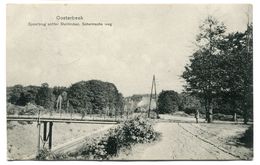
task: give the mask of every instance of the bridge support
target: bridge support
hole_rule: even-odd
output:
[[[52,132],[53,122],[49,121],[51,122],[44,121],[43,124],[44,128],[43,129],[43,147],[44,149],[44,144],[48,142],[48,147],[50,151],[52,147]],[[48,125],[49,122],[49,127],[47,127]],[[47,131],[48,132],[48,136],[47,133]],[[48,128],[48,131],[47,130]]]
[[[38,141],[37,150],[37,154],[36,158],[38,158],[40,155],[40,150],[43,149],[44,149],[46,143],[48,143],[48,149],[51,150],[52,148],[52,134],[53,122],[51,121],[42,121],[44,122],[38,121],[37,128],[38,126]],[[41,126],[43,122],[43,136],[41,139]],[[48,124],[49,122],[49,126],[48,128]],[[48,136],[47,134],[48,132]]]
[[[52,146],[52,132],[53,122],[49,122],[49,150],[51,150]]]
[[[43,122],[44,126],[43,133],[43,140],[46,141],[48,137],[47,136],[47,122]]]
[[[38,140],[37,149],[37,153],[36,158],[40,156],[41,142],[41,123],[39,122],[37,123],[38,131]]]

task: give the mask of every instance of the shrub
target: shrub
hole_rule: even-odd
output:
[[[196,109],[194,108],[184,108],[184,112],[188,114],[194,114],[196,111]]]
[[[39,109],[43,110],[45,110],[41,108],[43,107],[32,105],[34,104],[28,104],[25,106],[19,106],[8,103],[7,106],[7,115],[16,115],[14,114],[23,115],[36,115],[38,113]]]
[[[106,134],[102,137],[91,139],[86,139],[87,142],[76,152],[67,154],[71,157],[78,159],[86,159],[103,160],[107,160],[111,157],[117,155],[120,149],[127,148],[125,149],[130,149],[132,144],[141,143],[147,143],[151,142],[155,140],[159,137],[159,133],[155,132],[150,121],[150,120],[140,117],[136,117],[136,118],[125,121],[122,125],[119,126],[114,129],[109,130],[107,134]]]
[[[251,148],[253,148],[253,125],[251,125],[245,132],[241,138],[240,139],[239,138],[240,142],[244,143],[246,147]]]
[[[38,160],[47,160],[51,157],[52,153],[48,150],[44,148],[45,149],[41,149],[38,156],[35,158]]]
[[[217,113],[213,115],[213,119],[215,120],[228,121],[233,121],[233,116],[231,115],[227,115],[219,113]]]

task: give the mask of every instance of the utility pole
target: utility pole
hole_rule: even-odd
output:
[[[150,118],[151,108],[151,104],[153,96],[153,91],[154,89],[155,104],[156,105],[155,109],[157,116],[158,119],[159,115],[157,109],[157,97],[156,88],[155,75],[153,75],[152,85],[151,90],[150,98],[148,112],[148,118]]]

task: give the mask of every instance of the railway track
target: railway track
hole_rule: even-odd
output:
[[[238,155],[232,153],[228,151],[222,147],[218,145],[217,145],[210,141],[197,134],[195,134],[190,131],[183,125],[179,123],[178,122],[178,126],[184,130],[186,132],[190,134],[194,137],[204,142],[209,144],[225,153],[230,155],[234,157],[235,158],[240,159],[242,158]]]
[[[87,138],[94,138],[98,136],[102,136],[101,135],[106,133],[106,131],[115,127],[115,125],[110,125],[108,126],[107,126],[103,128],[93,132],[90,134],[85,135],[81,137],[74,139],[68,142],[53,148],[52,151],[52,152],[56,154],[69,152],[70,151],[74,151],[81,147],[86,141]]]
[[[71,152],[75,151],[84,145],[88,138],[94,138],[100,136],[101,136],[106,133],[109,129],[112,129],[116,127],[116,125],[106,125],[104,127],[93,132],[88,133],[85,135],[76,138],[59,145],[56,146],[51,149],[51,152],[54,154],[61,154],[69,152]],[[29,155],[31,156],[26,157],[27,160],[35,160],[36,156],[36,154]]]

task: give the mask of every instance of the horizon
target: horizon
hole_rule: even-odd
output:
[[[174,4],[170,5],[71,5],[8,5],[7,16],[7,21],[6,78],[7,87],[19,84],[24,86],[33,85],[39,86],[46,81],[51,87],[58,86],[63,86],[68,87],[72,84],[81,81],[86,81],[94,79],[115,84],[120,93],[125,97],[135,94],[149,94],[152,84],[152,76],[155,75],[158,94],[163,90],[173,90],[180,93],[184,90],[185,81],[179,77],[184,70],[184,66],[189,63],[189,59],[194,51],[194,46],[192,43],[197,35],[200,23],[204,20],[207,15],[212,15],[227,26],[227,33],[245,30],[247,25],[247,14],[252,18],[252,12],[251,5],[244,4],[220,5],[178,5]],[[85,22],[95,22],[112,23],[112,26],[97,26],[81,27],[63,26],[59,27],[29,26],[27,22],[55,22],[56,16],[82,16]]]

